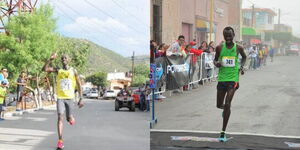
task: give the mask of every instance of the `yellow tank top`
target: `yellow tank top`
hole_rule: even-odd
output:
[[[76,81],[75,77],[74,70],[73,68],[69,68],[68,70],[60,69],[58,70],[58,74],[56,78],[56,84],[57,82],[56,88],[57,98],[60,99],[73,99],[75,96]]]
[[[3,104],[6,94],[6,88],[2,87],[0,87],[0,104]]]

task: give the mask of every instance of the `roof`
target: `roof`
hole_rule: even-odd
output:
[[[273,16],[277,16],[277,13],[272,10],[273,9],[265,8],[254,8],[254,11],[257,12],[266,12],[272,15]],[[252,11],[252,8],[245,8],[241,10],[247,12]]]

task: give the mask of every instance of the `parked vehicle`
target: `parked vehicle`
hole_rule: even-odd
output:
[[[90,89],[85,89],[87,90],[84,90],[82,94],[84,95],[82,96],[87,96],[87,95],[90,91]]]
[[[136,105],[139,105],[140,98],[141,92],[139,89],[135,89],[137,90],[134,90],[132,96]]]
[[[87,93],[87,97],[90,98],[96,98],[96,100],[99,96],[99,92],[96,90],[91,90],[89,91],[91,92]]]
[[[295,55],[299,56],[300,50],[298,45],[296,44],[291,44],[286,51],[286,54],[289,55]]]
[[[105,91],[105,92],[103,96],[104,99],[115,98],[117,97],[117,94],[112,90],[109,90]]]

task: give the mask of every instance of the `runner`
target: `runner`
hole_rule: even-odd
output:
[[[216,47],[216,53],[214,61],[215,66],[219,68],[218,80],[217,91],[217,108],[223,109],[223,126],[220,135],[219,139],[222,143],[226,141],[226,137],[225,132],[227,126],[231,111],[231,102],[233,98],[235,92],[239,87],[239,72],[241,71],[242,75],[244,74],[243,67],[245,63],[246,59],[246,55],[243,48],[239,45],[233,42],[234,36],[235,36],[233,28],[229,27],[225,27],[223,31],[223,35],[226,43],[220,45]],[[238,57],[239,53],[242,57],[240,68],[239,66]],[[225,98],[225,104],[223,103]]]
[[[66,120],[70,123],[68,124],[73,125],[75,124],[75,120],[72,113],[73,100],[75,97],[75,91],[76,85],[77,83],[77,88],[80,96],[78,104],[79,108],[83,107],[82,96],[82,92],[81,85],[77,71],[73,68],[69,66],[69,62],[70,60],[68,56],[66,55],[62,55],[61,60],[63,67],[62,69],[58,68],[53,68],[49,66],[52,61],[56,58],[57,58],[57,54],[55,52],[45,64],[43,68],[43,71],[48,72],[53,72],[57,73],[56,81],[56,85],[57,103],[58,123],[57,121],[58,134],[58,138],[59,138],[57,145],[57,149],[59,150],[64,148],[63,140],[62,136],[63,126],[63,116],[66,110]]]

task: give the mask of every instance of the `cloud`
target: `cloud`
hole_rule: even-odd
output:
[[[85,32],[87,30],[93,33],[97,32],[104,32],[108,33],[113,32],[128,32],[129,29],[128,28],[125,24],[123,24],[117,20],[112,18],[108,18],[105,20],[101,20],[97,18],[81,17],[77,17],[79,18],[76,18],[75,22],[74,22],[70,24],[66,24],[63,28],[65,31],[70,32],[78,32],[78,30],[82,30],[84,28]]]
[[[142,44],[140,42],[140,41],[131,37],[123,37],[118,39],[121,41],[125,46],[125,44],[128,45],[134,46]]]

